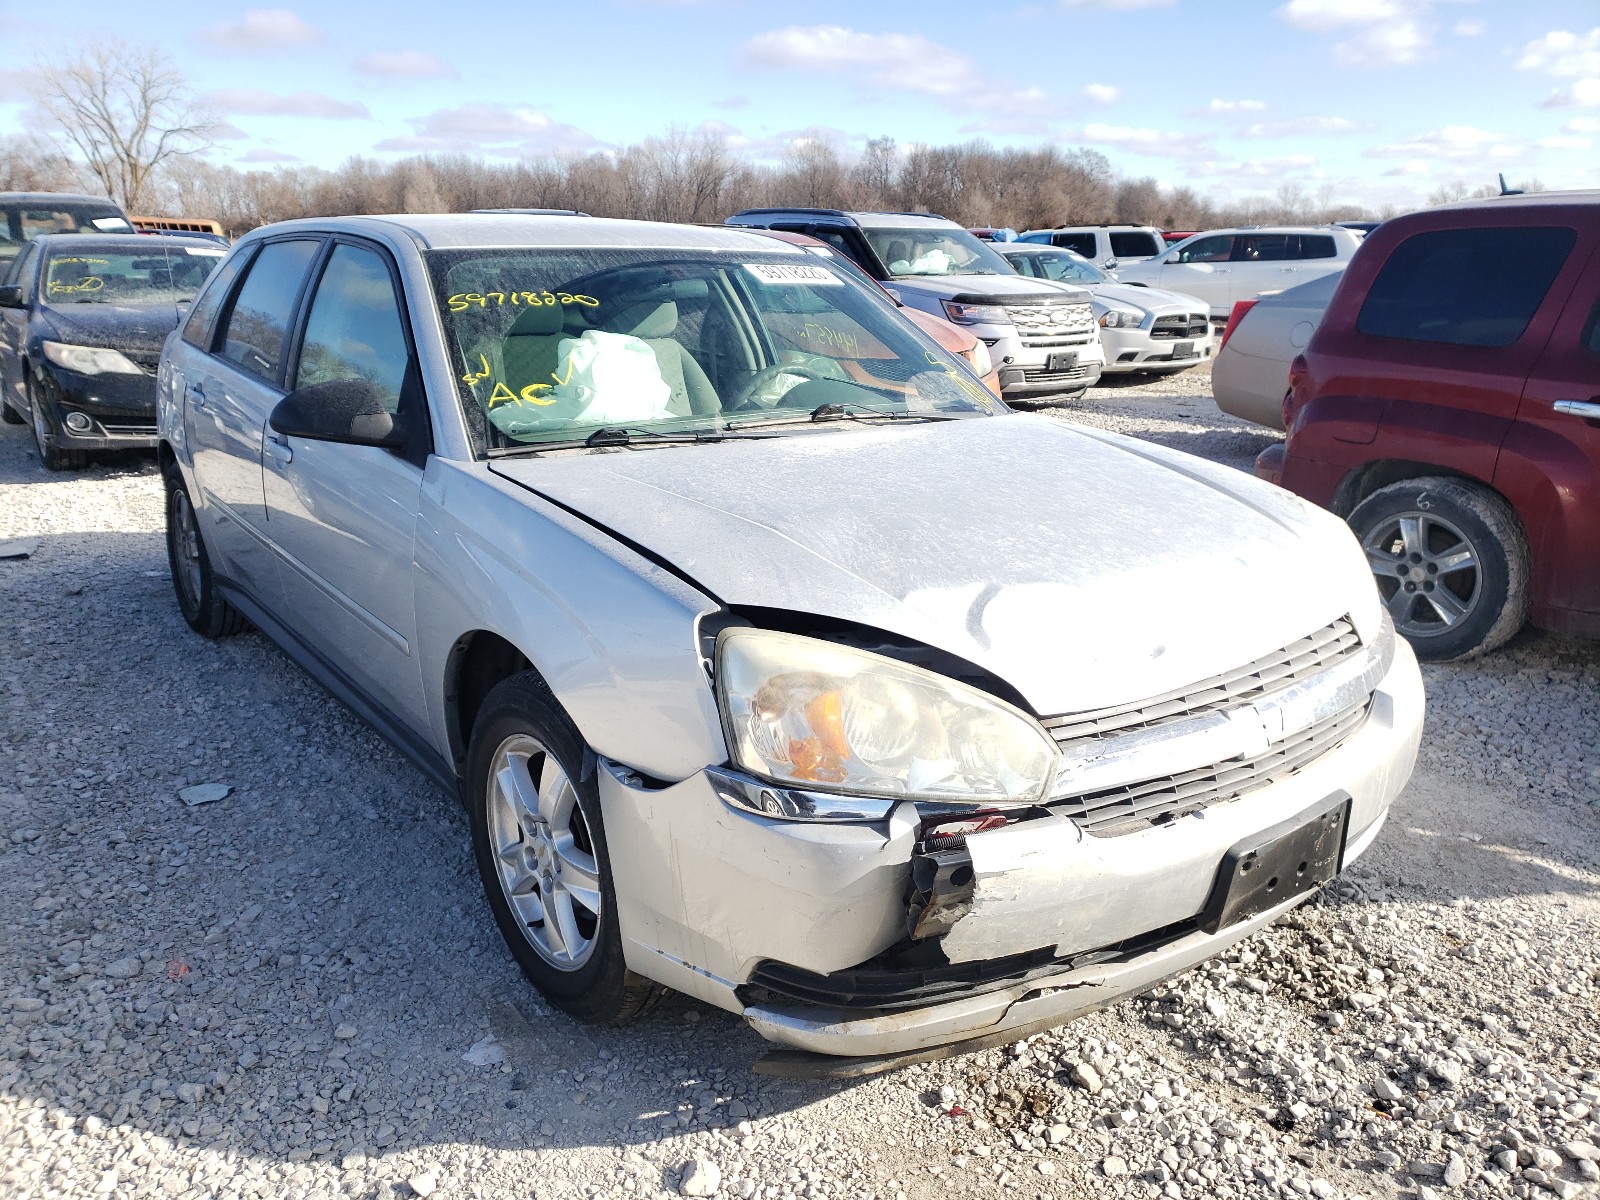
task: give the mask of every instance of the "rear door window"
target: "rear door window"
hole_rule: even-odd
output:
[[[1054,235],[1052,240],[1054,245],[1075,251],[1087,258],[1093,259],[1097,256],[1095,235],[1091,232],[1084,233],[1058,233]]]
[[[1304,259],[1328,259],[1337,257],[1337,247],[1332,235],[1308,234],[1297,236],[1298,252],[1296,257]]]
[[[1109,236],[1112,255],[1119,258],[1153,257],[1163,251],[1163,243],[1153,235],[1142,231],[1111,232]]]
[[[237,295],[226,322],[220,352],[223,357],[266,381],[276,382],[280,371],[290,320],[306,271],[322,244],[313,240],[293,240],[266,244],[258,254]]]
[[[1401,243],[1391,254],[1370,287],[1357,319],[1357,330],[1368,335],[1443,344],[1492,347],[1509,346],[1522,335],[1572,250],[1577,235],[1573,229],[1556,227],[1503,227],[1436,231],[1417,234]]]
[[[1233,256],[1236,261],[1284,261],[1298,256],[1297,238],[1292,235],[1278,234],[1243,235],[1235,239]]]

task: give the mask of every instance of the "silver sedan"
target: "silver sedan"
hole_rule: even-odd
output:
[[[1304,900],[1371,845],[1412,768],[1424,710],[1416,661],[1388,622],[1361,551],[1339,519],[1248,476],[1158,447],[1007,410],[966,367],[913,327],[868,283],[801,249],[741,231],[544,215],[491,214],[286,222],[242,238],[165,347],[157,386],[168,549],[178,607],[194,632],[219,638],[253,623],[466,807],[488,907],[519,967],[557,1006],[598,1022],[628,1018],[665,985],[735,1013],[784,1050],[775,1068],[856,1071],[1068,1020],[1206,959]]]
[[[1137,372],[1173,373],[1206,361],[1213,354],[1214,336],[1206,303],[1194,297],[1122,283],[1076,252],[1062,248],[1018,243],[997,243],[993,245],[1020,274],[1090,291],[1106,361],[1103,374],[1127,374]]]

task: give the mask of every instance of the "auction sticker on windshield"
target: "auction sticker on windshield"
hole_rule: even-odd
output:
[[[825,286],[842,285],[843,279],[824,267],[808,265],[760,264],[745,264],[745,269],[763,283],[776,286]]]

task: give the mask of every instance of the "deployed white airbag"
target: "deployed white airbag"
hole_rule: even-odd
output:
[[[577,338],[562,338],[558,348],[558,368],[550,382],[530,385],[515,399],[489,406],[488,417],[495,426],[508,435],[517,436],[570,424],[628,424],[668,417],[671,388],[663,378],[654,350],[639,337],[590,329]]]

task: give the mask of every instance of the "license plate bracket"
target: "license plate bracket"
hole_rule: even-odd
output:
[[[1074,370],[1078,364],[1079,355],[1076,351],[1052,353],[1048,355],[1046,369],[1051,372],[1066,372]]]
[[[1198,353],[1195,348],[1195,343],[1190,341],[1176,343],[1172,353],[1173,359],[1181,359],[1193,357],[1197,357]]]
[[[1213,933],[1248,919],[1326,884],[1337,874],[1342,860],[1350,806],[1350,796],[1340,793],[1329,797],[1309,812],[1303,812],[1232,846],[1224,856],[1209,900],[1199,922],[1206,933]]]

